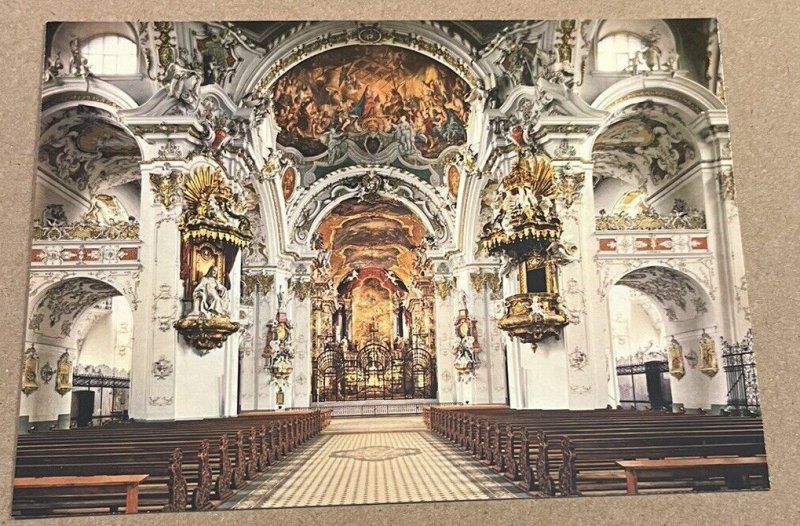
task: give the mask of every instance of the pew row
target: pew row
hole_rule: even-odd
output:
[[[747,480],[734,486],[729,481],[739,479],[738,474],[727,474],[719,458],[763,459],[765,454],[762,420],[755,417],[692,415],[655,412],[614,410],[574,411],[513,410],[506,408],[432,408],[427,408],[426,425],[431,429],[525,490],[539,496],[594,494],[625,494],[628,489],[626,473],[619,461],[692,458],[697,465],[705,464],[707,469],[695,468],[693,473],[675,471],[668,477],[637,478],[637,483],[646,491],[682,491],[744,487],[767,488],[769,484],[765,460],[739,461],[760,466],[747,472]]]
[[[210,509],[256,478],[270,466],[291,454],[297,447],[319,434],[330,422],[330,409],[300,412],[264,413],[243,418],[210,419],[198,421],[120,423],[102,427],[54,431],[20,436],[18,442],[15,478],[147,475],[138,488],[138,508],[140,512],[200,510]],[[126,511],[126,491],[114,486],[98,487],[88,494],[65,485],[43,488],[15,488],[11,514],[18,516],[43,516]]]

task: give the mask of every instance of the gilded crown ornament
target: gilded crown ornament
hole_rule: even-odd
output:
[[[505,254],[514,260],[524,259],[528,254],[544,244],[545,246],[560,236],[562,230],[560,221],[555,213],[555,171],[545,155],[519,149],[519,159],[511,171],[499,184],[493,210],[492,219],[483,226],[482,245],[491,255]]]

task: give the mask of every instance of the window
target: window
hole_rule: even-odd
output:
[[[597,48],[597,70],[602,71],[617,72],[621,72],[628,67],[630,59],[634,57],[636,52],[644,49],[644,45],[642,39],[634,35],[627,33],[616,33],[605,37],[599,41]]]
[[[133,75],[138,73],[138,52],[136,44],[129,39],[115,35],[106,35],[93,38],[83,43],[81,47],[81,51],[88,64],[89,71],[95,75]]]

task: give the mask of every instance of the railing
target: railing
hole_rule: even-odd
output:
[[[411,415],[422,414],[424,407],[436,406],[438,407],[463,405],[462,403],[454,402],[445,402],[424,402],[403,404],[380,404],[370,405],[364,404],[330,405],[315,404],[310,409],[321,408],[332,409],[332,417],[350,417],[373,416],[404,415]],[[304,409],[302,408],[293,408],[296,409]]]
[[[725,372],[729,389],[727,395],[728,406],[739,412],[749,412],[758,414],[760,410],[760,402],[758,389],[756,365],[752,345],[752,331],[748,332],[742,341],[731,344],[723,340],[722,344],[723,368]]]

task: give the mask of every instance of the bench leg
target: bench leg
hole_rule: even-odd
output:
[[[633,470],[626,470],[626,481],[627,493],[630,495],[634,495],[638,494],[638,480],[637,473]]]
[[[133,514],[138,513],[138,484],[132,484],[127,486],[126,491],[126,514]]]

